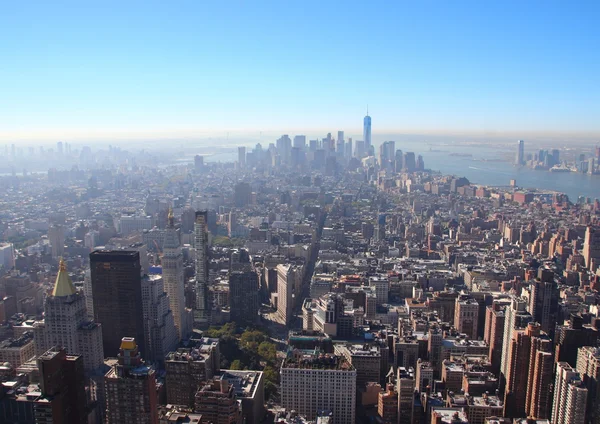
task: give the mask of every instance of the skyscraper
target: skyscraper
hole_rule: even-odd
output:
[[[589,346],[579,348],[576,368],[583,379],[584,383],[588,390],[587,413],[587,418],[588,422],[600,422],[600,348]]]
[[[219,370],[220,356],[218,339],[201,339],[196,345],[184,348],[180,348],[173,352],[167,354],[165,360],[165,378],[167,394],[167,402],[176,405],[186,405],[190,407],[194,406],[195,394],[199,386],[214,376]]]
[[[381,169],[389,169],[393,170],[394,166],[393,166],[395,159],[395,141],[385,141],[380,145],[379,154],[379,164]]]
[[[345,156],[345,148],[344,131],[338,131],[338,133],[336,143],[336,154],[338,158],[344,158]]]
[[[236,207],[244,207],[250,203],[251,199],[252,190],[250,184],[242,181],[237,183],[234,187],[234,202]]]
[[[204,157],[200,155],[196,155],[194,158],[194,168],[195,172],[199,173],[199,172],[203,171],[204,167]]]
[[[554,280],[554,272],[551,270],[546,270],[540,267],[539,274],[543,278],[542,280],[536,279],[531,286],[531,292],[529,310],[534,320],[540,324],[543,331],[553,337],[557,319],[559,294],[558,286]]]
[[[245,270],[243,271],[234,271],[230,273],[229,281],[230,314],[231,320],[239,324],[255,324],[258,318],[258,298],[259,286],[257,273],[252,270]]]
[[[306,136],[304,135],[295,135],[293,141],[293,147],[301,149],[301,151],[305,151],[306,149]]]
[[[367,109],[367,114],[364,118],[363,123],[363,135],[364,147],[366,155],[369,156],[371,153],[371,145],[372,147],[371,138],[371,118],[368,114],[368,110]]]
[[[49,228],[48,233],[48,238],[50,242],[51,246],[51,252],[53,258],[58,258],[63,256],[64,252],[65,234],[65,228],[61,225],[54,224]]]
[[[208,381],[203,382],[195,396],[195,405],[194,410],[202,415],[202,421],[209,423],[238,424],[242,424],[243,420],[241,405],[236,395],[236,391],[234,386],[229,384],[228,381],[216,377]]]
[[[187,314],[185,307],[185,287],[183,263],[183,256],[178,232],[174,224],[174,218],[172,208],[168,216],[168,224],[163,245],[162,268],[162,272],[164,283],[164,288],[169,298],[169,305],[173,315],[179,338],[185,338],[191,330],[188,326]]]
[[[467,334],[470,339],[475,340],[477,339],[478,327],[478,321],[479,305],[477,301],[469,295],[461,295],[456,298],[455,309],[454,326],[459,332]]]
[[[353,154],[353,151],[352,138],[349,138],[347,142],[345,144],[345,157],[348,159],[352,158]]]
[[[120,424],[125,422],[135,424],[158,424],[158,404],[155,371],[144,363],[140,355],[135,338],[125,337],[121,342],[118,355],[118,363],[111,368],[104,377],[106,400],[106,424]]]
[[[87,423],[86,396],[83,360],[81,356],[68,355],[65,349],[55,346],[38,357],[37,362],[40,375],[40,386],[42,398],[37,400],[34,409],[35,423],[53,423],[76,424]]]
[[[242,146],[238,147],[238,164],[241,169],[245,168],[246,164],[246,147]]]
[[[554,424],[584,424],[586,412],[588,391],[585,387],[577,370],[565,362],[558,362],[556,370],[556,378],[554,388],[554,396],[552,417],[551,422]]]
[[[403,165],[402,167],[404,172],[414,172],[416,168],[416,162],[415,153],[413,152],[405,152],[403,158]]]
[[[516,157],[515,164],[519,166],[525,164],[524,143],[524,140],[519,140],[518,143],[518,148]]]
[[[197,211],[195,220],[194,229],[195,264],[196,280],[196,299],[194,311],[194,327],[208,325],[209,316],[208,289],[208,241],[207,222],[208,216],[207,211]]]
[[[357,140],[356,143],[354,153],[354,157],[361,159],[365,156],[365,142],[361,140]]]
[[[412,368],[408,369],[399,366],[397,376],[398,409],[398,424],[413,424],[413,419],[414,399],[415,385],[414,372]]]
[[[596,228],[592,226],[588,226],[585,235],[583,251],[583,255],[585,260],[585,264],[587,268],[594,272],[600,263],[600,231]]]
[[[142,296],[140,256],[138,251],[118,251],[98,250],[90,254],[91,277],[95,320],[102,325],[103,346],[105,354],[118,351],[123,337],[135,337],[143,349],[146,343]]]
[[[294,304],[294,287],[295,273],[291,264],[279,264],[277,267],[277,288],[278,298],[277,307],[279,315],[286,325],[289,323],[292,316],[292,311]]]
[[[167,295],[164,291],[163,278],[159,275],[145,275],[142,279],[142,296],[144,320],[146,331],[146,342],[148,345],[146,356],[152,362],[162,362],[166,354],[174,349],[178,343],[178,338],[173,316],[172,312],[169,308],[169,300]]]
[[[526,416],[533,416],[541,419],[549,417],[549,409],[551,402],[549,396],[552,379],[553,362],[551,351],[551,341],[545,333],[541,332],[539,324],[535,323],[528,323],[526,330],[513,330],[513,338],[509,341],[510,357],[508,368],[505,395],[505,416],[515,418]]]
[[[513,333],[515,330],[525,328],[528,323],[532,321],[532,318],[530,313],[526,311],[527,303],[525,299],[517,297],[513,297],[510,305],[507,306],[505,310],[505,320],[503,340],[502,345],[501,368],[501,374],[500,376],[502,384],[506,382],[510,370],[511,356],[511,341],[513,338]]]
[[[489,353],[488,355],[493,368],[493,372],[497,374],[500,369],[502,349],[505,320],[505,309],[508,303],[505,299],[498,299],[493,301],[491,305],[486,307],[486,316],[485,323],[484,340],[490,347]]]
[[[102,327],[93,321],[89,321],[84,297],[81,292],[76,290],[68,274],[65,263],[61,260],[53,291],[51,295],[46,298],[44,320],[34,324],[36,354],[41,355],[48,350],[56,346],[64,347],[68,355],[81,355],[85,372],[91,372],[103,366],[104,360],[104,355],[102,339]]]

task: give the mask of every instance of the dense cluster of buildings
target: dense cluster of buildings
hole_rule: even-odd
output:
[[[103,158],[114,166],[100,167],[85,150],[86,167],[40,175],[1,177],[0,192],[0,364],[0,422],[39,423],[264,423],[451,423],[600,423],[600,316],[600,203],[573,204],[563,194],[520,189],[515,182],[503,187],[484,187],[457,176],[446,176],[426,171],[423,156],[397,149],[394,141],[384,141],[377,151],[371,141],[371,117],[366,116],[362,140],[345,139],[343,132],[317,140],[284,135],[267,147],[239,148],[236,163],[209,163],[197,155],[192,165],[172,165],[161,168],[120,161],[132,155],[114,148]],[[222,370],[224,341],[206,337],[204,330],[234,321],[238,328],[263,328],[278,348],[276,377],[267,383],[264,370]],[[559,160],[553,151],[528,159],[521,142],[516,162]]]

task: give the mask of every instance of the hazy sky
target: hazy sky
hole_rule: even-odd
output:
[[[207,132],[279,130],[292,133],[318,129],[358,132],[368,103],[374,131],[442,132],[447,131],[496,132],[600,132],[600,1],[472,1],[309,2],[143,1],[76,1],[72,2],[46,1],[5,1],[0,4],[0,138],[5,140],[105,137],[194,135]]]

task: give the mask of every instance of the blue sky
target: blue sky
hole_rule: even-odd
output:
[[[600,1],[566,2],[540,1],[488,1],[340,2],[208,2],[202,1],[180,2],[86,2],[0,2],[0,137],[7,139],[31,138],[66,139],[96,135],[120,137],[135,134],[159,135],[233,131],[359,130],[367,103],[373,118],[373,131],[452,132],[586,132],[600,135]]]

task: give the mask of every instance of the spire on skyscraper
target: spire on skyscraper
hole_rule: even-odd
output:
[[[76,292],[75,288],[69,276],[67,271],[66,264],[61,257],[59,264],[59,270],[56,279],[54,288],[51,296],[57,297],[68,296],[75,294]]]
[[[170,228],[174,228],[174,216],[172,207],[170,207],[168,213],[168,227]]]

